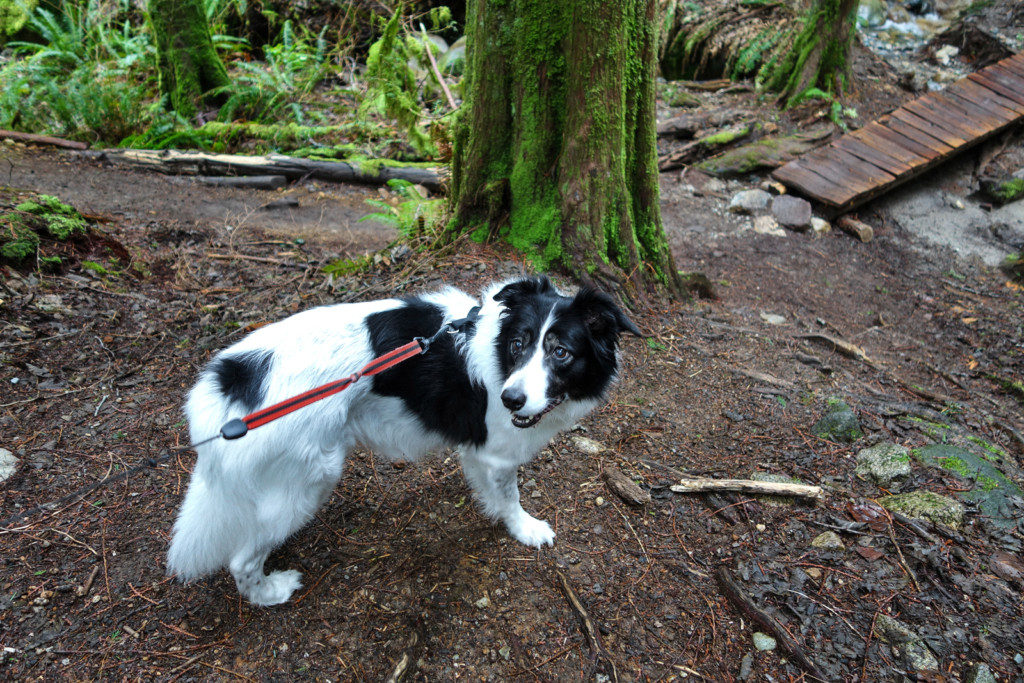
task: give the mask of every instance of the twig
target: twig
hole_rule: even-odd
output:
[[[422,21],[419,26],[423,35],[424,48],[427,53],[433,72],[438,82],[446,95],[448,102],[452,110],[456,110],[458,107],[446,83],[441,74],[429,44],[430,41]]]
[[[591,654],[592,663],[600,656],[604,657],[609,669],[608,673],[611,681],[617,683],[619,679],[614,663],[608,656],[601,641],[598,628],[589,615],[563,573],[555,570],[560,581],[562,590],[570,605],[577,614],[581,621],[583,633],[587,639]]]
[[[100,569],[100,564],[94,565],[92,570],[84,585],[79,588],[76,593],[79,597],[83,597],[87,596],[91,588]]]
[[[60,147],[68,149],[83,150],[88,149],[89,145],[83,142],[73,141],[55,137],[7,130],[0,130],[0,138],[4,138],[33,143]]]
[[[725,567],[719,567],[716,573],[716,579],[723,593],[744,613],[768,631],[779,643],[812,677],[822,681],[829,680],[816,664],[808,656],[776,619],[766,612],[755,605],[731,576]]]
[[[681,480],[679,484],[669,487],[673,492],[682,493],[701,493],[711,491],[735,491],[753,494],[760,494],[794,496],[819,500],[823,498],[823,491],[821,487],[808,485],[779,482],[769,482],[749,480],[731,479],[716,480],[703,478]]]

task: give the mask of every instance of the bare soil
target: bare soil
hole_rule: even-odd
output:
[[[478,292],[487,281],[524,272],[524,264],[500,248],[467,244],[447,255],[384,256],[370,271],[327,282],[320,268],[332,259],[385,247],[394,235],[359,219],[376,190],[304,185],[288,191],[301,200],[295,215],[257,210],[276,195],[199,187],[186,180],[99,167],[52,151],[9,150],[12,187],[56,194],[103,220],[100,229],[128,251],[130,263],[96,252],[88,258],[108,265],[105,275],[77,264],[58,276],[4,269],[0,302],[0,444],[22,460],[15,474],[1,485],[0,673],[5,679],[110,679],[381,680],[396,673],[408,680],[610,680],[737,679],[748,667],[756,680],[808,680],[800,657],[783,649],[755,652],[750,634],[767,630],[723,594],[714,575],[723,568],[829,680],[961,680],[975,663],[985,662],[1000,680],[1019,680],[1024,642],[1020,508],[1016,527],[998,527],[972,506],[961,532],[870,516],[871,502],[887,492],[853,474],[858,450],[886,439],[911,447],[946,441],[995,453],[1003,472],[1021,484],[1024,447],[1021,402],[998,381],[1024,377],[1023,292],[998,270],[923,242],[880,213],[862,212],[878,235],[865,245],[842,233],[761,236],[723,210],[728,197],[682,192],[678,173],[663,176],[664,219],[680,269],[705,272],[718,299],[652,303],[631,313],[648,338],[624,341],[622,379],[606,404],[571,433],[557,437],[521,475],[524,506],[556,527],[556,546],[537,552],[517,544],[475,510],[453,454],[399,467],[356,451],[337,490],[315,520],[271,556],[269,568],[300,568],[306,585],[289,604],[265,610],[243,603],[226,573],[186,586],[163,575],[168,534],[193,461],[182,420],[182,398],[210,354],[257,326],[314,305],[384,296],[450,284]],[[763,471],[826,487],[826,498],[815,506],[732,495],[713,498],[672,493],[677,471],[729,479]],[[923,675],[909,669],[899,645],[882,642],[873,627],[883,614],[905,622],[936,655],[941,671]],[[810,429],[834,396],[852,405],[866,435],[849,445],[814,437]],[[973,486],[955,473],[915,463],[905,489],[953,495]],[[10,517],[165,453],[173,457],[134,475],[13,522]],[[619,469],[652,495],[649,504],[631,508],[605,485],[603,472]],[[870,363],[803,337],[826,334],[861,346]],[[827,551],[809,545],[823,531],[837,531],[846,547]],[[604,446],[597,455],[582,452],[579,436]]]

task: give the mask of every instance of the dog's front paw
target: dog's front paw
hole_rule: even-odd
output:
[[[553,545],[555,534],[548,522],[534,518],[523,511],[514,521],[508,524],[508,528],[512,536],[522,543],[529,546],[539,548],[545,545]]]
[[[302,587],[300,572],[293,570],[273,572],[262,579],[259,584],[252,592],[250,599],[253,603],[263,606],[277,605],[288,601],[294,591]]]

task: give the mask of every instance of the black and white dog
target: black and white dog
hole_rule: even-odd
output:
[[[347,452],[358,443],[390,459],[414,459],[444,446],[458,447],[464,473],[484,513],[503,522],[516,540],[536,548],[554,542],[550,524],[529,515],[520,505],[516,468],[530,460],[556,433],[570,427],[597,405],[617,375],[617,343],[622,332],[641,333],[607,295],[588,288],[571,297],[561,295],[544,276],[494,285],[484,293],[476,323],[440,338],[425,353],[254,431],[237,441],[216,440],[198,448],[198,461],[175,525],[168,555],[168,570],[186,582],[228,566],[242,595],[256,605],[284,603],[301,584],[298,571],[262,572],[266,556],[313,517],[338,482]],[[203,372],[187,400],[186,411],[194,442],[216,434],[225,422],[356,371],[374,358],[419,337],[431,337],[444,323],[464,317],[479,302],[453,288],[414,297],[314,308],[260,329],[217,355]]]

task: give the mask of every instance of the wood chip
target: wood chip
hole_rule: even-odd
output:
[[[609,489],[627,503],[634,506],[643,506],[651,501],[650,493],[642,489],[633,481],[619,470],[613,467],[606,467],[603,473],[603,477]]]

